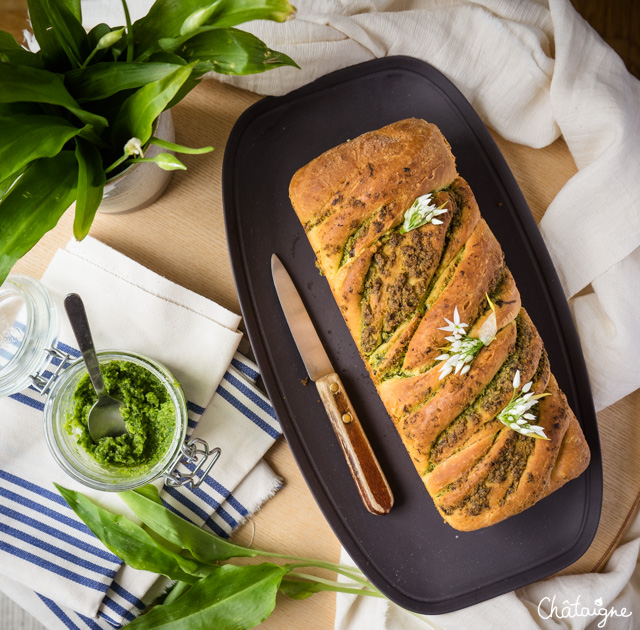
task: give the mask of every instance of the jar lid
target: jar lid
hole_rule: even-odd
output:
[[[54,346],[58,332],[58,317],[55,305],[48,291],[36,280],[27,276],[11,274],[0,287],[0,396],[5,396],[19,392],[31,384],[31,377],[44,367],[49,360],[48,349]]]

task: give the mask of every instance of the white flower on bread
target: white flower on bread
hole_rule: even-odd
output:
[[[446,202],[439,207],[432,204],[432,194],[428,193],[417,198],[409,208],[405,211],[404,218],[404,222],[400,230],[402,234],[430,223],[437,225],[444,223],[436,217],[447,212],[445,208]]]
[[[470,370],[471,364],[482,348],[489,345],[495,337],[497,327],[496,322],[495,307],[487,296],[492,311],[478,331],[477,336],[472,337],[466,331],[468,324],[461,321],[457,305],[454,309],[453,320],[445,319],[447,326],[438,329],[453,333],[445,338],[449,343],[442,355],[436,357],[435,361],[445,361],[440,368],[440,381],[450,374],[465,374]]]
[[[543,427],[531,423],[531,421],[536,421],[536,416],[529,410],[537,403],[539,399],[551,394],[548,393],[535,395],[530,391],[532,386],[532,381],[530,381],[523,386],[518,397],[516,394],[520,385],[520,371],[517,369],[513,381],[513,387],[514,391],[510,400],[506,407],[497,415],[498,419],[509,428],[526,436],[540,439],[549,440],[544,431]]]

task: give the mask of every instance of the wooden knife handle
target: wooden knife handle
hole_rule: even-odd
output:
[[[390,511],[394,501],[392,492],[378,462],[338,374],[332,373],[317,380],[316,385],[322,401],[329,417],[363,501],[368,511],[374,514],[385,514]]]

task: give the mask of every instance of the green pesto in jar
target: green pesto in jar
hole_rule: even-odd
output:
[[[77,444],[102,465],[121,469],[124,474],[129,469],[138,474],[144,469],[152,468],[164,455],[170,446],[174,434],[176,418],[175,409],[168,390],[154,374],[145,368],[129,361],[111,361],[100,366],[108,395],[123,402],[121,413],[127,428],[127,433],[116,437],[103,437],[96,442],[91,438],[87,424],[90,409],[98,398],[87,373],[80,381],[73,394],[74,409],[68,414],[65,428],[70,435],[77,435]]]

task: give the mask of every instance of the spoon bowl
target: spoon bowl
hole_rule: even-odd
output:
[[[87,422],[89,433],[94,442],[104,437],[115,437],[127,433],[126,425],[121,413],[123,403],[107,394],[103,378],[91,333],[84,305],[79,295],[73,293],[66,296],[64,303],[66,311],[88,371],[89,376],[98,398],[89,411]]]
[[[96,442],[103,437],[116,437],[127,432],[126,426],[121,413],[122,402],[107,395],[99,397],[90,410],[88,417],[88,429],[92,439]]]

